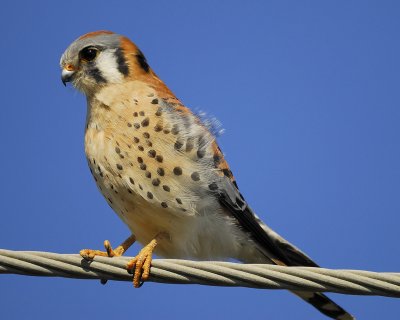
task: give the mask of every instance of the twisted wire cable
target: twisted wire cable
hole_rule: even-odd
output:
[[[149,281],[161,283],[184,284],[195,284],[217,286],[235,286],[265,289],[281,289],[316,292],[331,292],[358,295],[375,295],[400,298],[400,273],[380,272],[374,272],[359,270],[334,270],[321,268],[303,267],[291,267],[261,264],[244,264],[224,262],[212,262],[165,259],[154,259],[152,263],[151,272]],[[34,276],[42,276],[125,281],[132,281],[132,276],[126,271],[126,264],[130,257],[96,257],[91,261],[87,261],[77,254],[61,254],[46,252],[22,251],[15,251],[0,249],[0,274],[14,274]]]

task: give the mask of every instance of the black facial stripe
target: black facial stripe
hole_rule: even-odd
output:
[[[115,55],[117,59],[118,69],[124,76],[128,76],[129,72],[129,69],[124,56],[123,51],[121,48],[119,48],[115,51]]]
[[[94,78],[97,83],[107,83],[107,81],[103,76],[101,72],[98,68],[94,67],[93,67],[88,70],[88,75],[93,78]]]
[[[150,67],[149,66],[145,57],[142,52],[138,49],[138,52],[136,56],[137,60],[139,64],[145,72],[149,72]]]

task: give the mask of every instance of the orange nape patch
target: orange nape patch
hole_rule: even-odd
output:
[[[124,36],[121,36],[121,48],[122,48],[124,52],[130,53],[137,54],[139,50],[138,48],[131,40]]]
[[[86,34],[83,35],[79,38],[80,40],[83,39],[99,35],[104,34],[113,34],[115,33],[110,31],[104,30],[100,30],[98,31],[90,32]]]
[[[150,67],[147,62],[143,54],[137,46],[129,39],[121,35],[120,42],[120,47],[124,53],[124,56],[131,72],[131,78],[134,77],[137,79],[141,76],[145,76],[149,81],[149,75],[152,76],[153,74],[150,69]]]

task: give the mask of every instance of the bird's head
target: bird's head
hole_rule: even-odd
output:
[[[83,35],[72,43],[63,54],[60,61],[62,72],[61,79],[65,86],[68,81],[72,83],[74,87],[88,95],[92,95],[105,86],[109,84],[121,83],[130,79],[134,79],[152,72],[144,56],[134,43],[127,38],[109,31],[97,31]]]

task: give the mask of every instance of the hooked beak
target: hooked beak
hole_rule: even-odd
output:
[[[75,73],[75,70],[71,68],[71,66],[67,65],[62,71],[61,78],[62,82],[66,87],[66,83],[72,81],[73,77]]]

